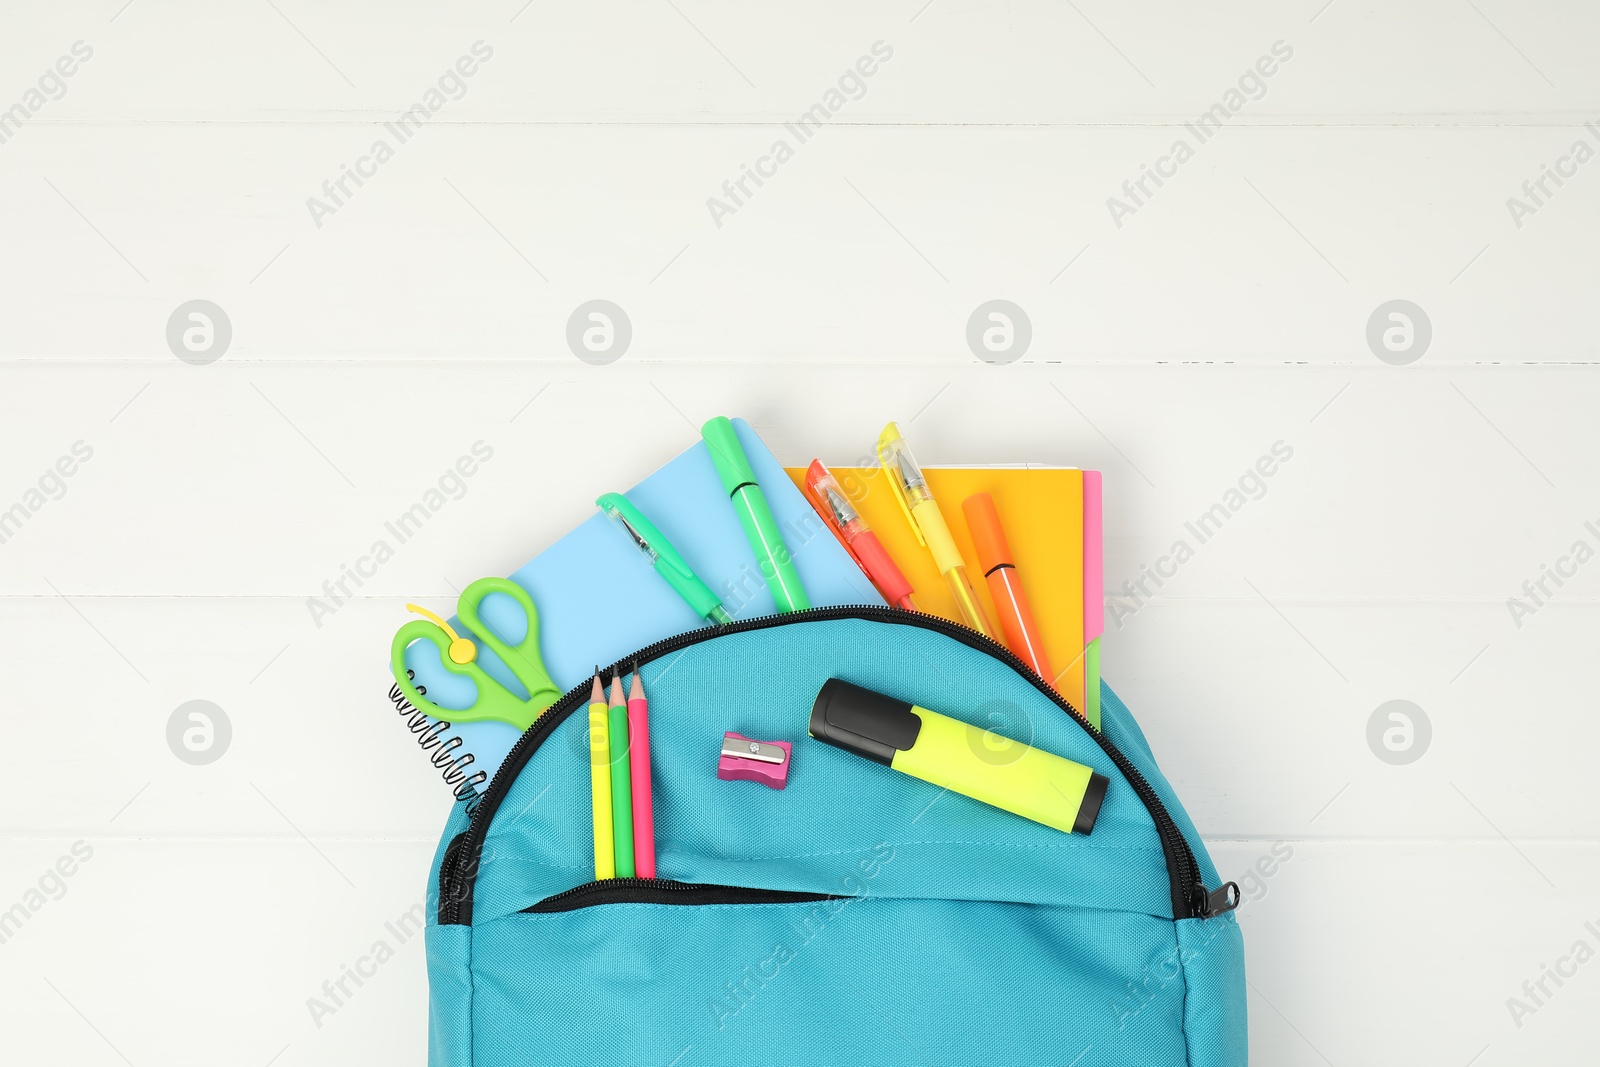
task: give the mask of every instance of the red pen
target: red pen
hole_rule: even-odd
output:
[[[876,536],[856,511],[834,477],[820,460],[814,460],[808,468],[805,480],[805,494],[824,523],[833,533],[866,576],[890,604],[914,611],[919,610],[913,596],[913,588]]]

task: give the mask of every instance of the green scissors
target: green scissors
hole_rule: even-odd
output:
[[[434,717],[454,724],[492,720],[507,722],[526,731],[538,716],[563,694],[544,668],[538,646],[538,617],[532,598],[520,585],[506,578],[488,577],[472,582],[460,596],[457,611],[464,625],[498,656],[530,695],[526,700],[518,698],[481,668],[477,661],[477,647],[434,613],[411,603],[407,608],[432,621],[415,620],[402,625],[391,645],[391,667],[396,683],[412,703]],[[405,664],[406,649],[417,640],[429,641],[439,648],[441,665],[449,672],[471,679],[477,691],[472,704],[464,709],[446,709],[426,699],[412,682]],[[499,592],[516,600],[525,614],[527,625],[523,641],[510,647],[483,621],[480,611],[486,596]]]

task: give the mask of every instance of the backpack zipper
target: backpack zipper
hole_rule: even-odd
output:
[[[812,903],[835,899],[831,894],[748,888],[714,884],[686,883],[667,879],[626,877],[590,882],[548,897],[521,911],[525,913],[550,913],[567,912],[604,904],[621,903],[640,903],[701,906],[707,905]]]
[[[606,674],[643,664],[714,638],[802,622],[859,620],[917,626],[947,636],[1005,663],[1072,717],[1097,742],[1138,795],[1155,823],[1168,867],[1174,918],[1208,918],[1233,910],[1238,900],[1238,888],[1229,882],[1214,892],[1204,887],[1192,849],[1153,787],[1133,763],[1027,664],[1004,646],[970,628],[933,615],[878,604],[813,608],[700,628],[658,641],[606,668]],[[470,925],[477,863],[490,824],[507,790],[531,757],[559,724],[588,700],[588,681],[575,686],[539,715],[498,768],[472,814],[469,826],[448,847],[440,869],[438,919],[440,925]]]

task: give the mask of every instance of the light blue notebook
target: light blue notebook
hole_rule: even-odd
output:
[[[654,571],[626,534],[597,510],[591,517],[509,577],[530,592],[539,613],[541,654],[548,673],[563,691],[590,679],[596,664],[606,665],[655,641],[707,625]],[[740,620],[774,613],[777,609],[703,440],[626,492],[720,599],[731,615]],[[742,419],[731,420],[780,527],[806,593],[814,606],[885,603],[759,438]],[[465,707],[474,700],[471,680],[444,671],[435,645],[419,640],[408,649],[405,662],[428,697],[443,707]],[[468,772],[485,771],[490,778],[521,735],[515,726],[497,722],[453,724],[450,735],[464,739],[456,755],[475,754]],[[483,616],[513,645],[525,635],[520,610],[509,598],[497,594],[484,601]],[[490,649],[479,644],[479,664],[519,697],[526,692]],[[595,497],[612,487],[596,486]],[[457,617],[450,624],[465,633]]]

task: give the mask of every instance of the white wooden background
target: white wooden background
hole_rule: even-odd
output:
[[[1591,662],[1600,627],[1600,563],[1585,566],[1518,627],[1505,603],[1600,522],[1596,432],[1600,163],[1587,164],[1518,227],[1505,202],[1582,139],[1600,149],[1600,10],[1570,1],[960,2],[737,4],[713,0],[329,5],[300,0],[37,2],[0,4],[0,109],[18,102],[80,40],[94,55],[0,147],[0,510],[19,502],[78,440],[94,454],[0,549],[0,635],[7,691],[0,720],[0,906],[31,914],[0,946],[0,1007],[8,1062],[110,1065],[422,1063],[425,1037],[424,949],[410,941],[338,1012],[315,1023],[306,1004],[419,899],[447,796],[383,700],[382,659],[406,598],[446,607],[466,580],[510,570],[587,514],[598,490],[628,485],[685,445],[711,414],[744,415],[785,462],[854,460],[897,417],[927,463],[1037,459],[1105,469],[1109,594],[1155,560],[1277,440],[1295,450],[1267,487],[1105,643],[1105,673],[1134,709],[1226,876],[1241,879],[1276,848],[1293,856],[1255,878],[1245,907],[1252,1061],[1264,1067],[1594,1063],[1600,963],[1588,962],[1536,1004],[1522,990],[1584,941],[1600,950],[1600,729]],[[316,626],[305,605],[479,438],[495,456],[352,600]],[[866,87],[719,229],[704,204],[880,40],[894,50]],[[1255,99],[1120,228],[1105,204],[1280,40],[1294,50]],[[494,50],[465,88],[319,228],[305,205],[478,40]],[[980,363],[963,338],[968,314],[994,297],[1025,309],[1034,341],[1017,363]],[[634,340],[615,364],[585,365],[564,341],[572,309],[600,297],[626,309]],[[164,336],[169,314],[192,298],[219,304],[234,333],[223,358],[202,367],[176,359]],[[1365,341],[1368,315],[1393,298],[1425,309],[1434,339],[1409,367],[1380,362]],[[191,767],[168,750],[167,720],[192,698],[224,708],[233,740],[215,763]],[[1423,758],[1392,766],[1368,748],[1368,718],[1389,699],[1414,701],[1433,729]],[[59,883],[47,875],[78,840],[94,852]]]

